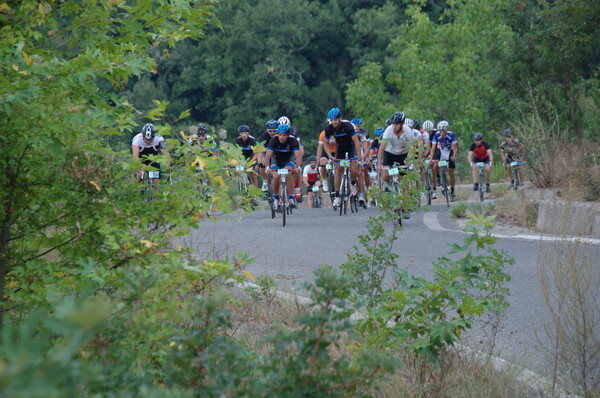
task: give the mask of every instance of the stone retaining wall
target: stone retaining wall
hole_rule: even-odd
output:
[[[553,200],[543,200],[539,202],[538,216],[536,226],[538,232],[546,233],[572,235],[584,236],[600,238],[600,203],[581,202],[577,202]]]

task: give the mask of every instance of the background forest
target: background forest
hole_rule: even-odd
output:
[[[567,1],[498,0],[480,1],[414,1],[340,0],[328,1],[263,0],[259,1],[221,1],[214,5],[218,21],[207,27],[203,41],[186,40],[171,49],[157,48],[151,52],[157,61],[156,71],[128,81],[124,94],[139,110],[150,110],[153,99],[168,100],[167,119],[172,121],[187,108],[192,116],[177,127],[184,128],[198,122],[207,123],[216,130],[227,129],[229,141],[235,138],[238,124],[248,124],[257,133],[262,131],[266,120],[287,114],[309,147],[314,149],[316,137],[324,125],[327,110],[334,106],[341,107],[346,118],[361,117],[370,131],[381,125],[393,110],[404,110],[408,116],[422,120],[449,120],[452,129],[467,144],[473,131],[488,133],[488,140],[496,144],[495,134],[511,126],[526,129],[533,114],[540,114],[546,123],[558,122],[574,142],[599,137],[598,123],[600,96],[600,4],[583,0]]]

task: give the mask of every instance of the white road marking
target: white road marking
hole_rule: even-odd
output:
[[[559,241],[583,243],[593,245],[600,245],[600,239],[573,236],[565,237],[567,236],[549,235],[526,234],[508,235],[492,233],[491,235],[498,238],[507,239],[517,239],[535,241]],[[426,227],[435,231],[445,231],[460,232],[465,233],[461,230],[452,230],[445,228],[438,222],[438,212],[429,211],[423,215],[423,221]]]

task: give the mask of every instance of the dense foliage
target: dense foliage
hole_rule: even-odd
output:
[[[249,124],[259,133],[266,119],[287,115],[312,149],[328,110],[335,105],[345,110],[345,117],[361,116],[370,131],[385,120],[391,109],[403,109],[410,116],[423,120],[449,120],[452,128],[467,145],[472,131],[500,132],[531,113],[531,96],[548,104],[575,138],[597,138],[600,132],[597,126],[600,53],[600,7],[596,1],[495,0],[483,2],[473,0],[361,1],[349,0],[321,1],[255,0],[240,2],[222,1],[214,10],[222,23],[207,30],[205,41],[187,40],[168,53],[156,51],[157,73],[143,76],[129,83],[125,95],[140,108],[151,107],[151,100],[158,97],[170,101],[167,113],[173,120],[184,109],[191,108],[191,118],[182,123],[206,122],[218,129],[224,128],[234,134],[238,125]]]

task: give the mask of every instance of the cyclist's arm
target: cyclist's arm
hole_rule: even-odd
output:
[[[493,162],[493,154],[491,148],[489,149],[487,149],[487,154],[489,158],[489,161],[490,167]]]
[[[265,167],[269,167],[270,165],[271,158],[273,155],[273,150],[269,149],[267,149],[263,164]]]
[[[459,144],[456,143],[452,144],[453,154],[454,158],[457,159],[458,157],[458,145]]]
[[[432,143],[429,152],[429,158],[432,159],[435,155],[435,154],[437,147],[437,143]]]
[[[467,156],[468,164],[471,165],[473,160],[473,154],[474,152],[470,150],[469,150],[467,154]]]
[[[355,145],[356,154],[357,158],[360,158],[362,154],[361,152],[361,148],[359,139],[358,139],[357,135],[353,135],[352,138]]]
[[[318,161],[321,157],[321,155],[323,151],[323,143],[319,142],[317,149],[316,156]]]
[[[500,156],[503,164],[506,163],[506,154],[504,149],[502,147],[500,150]]]
[[[139,159],[140,157],[140,147],[136,145],[132,145],[132,152],[133,156],[135,159]]]
[[[381,166],[382,164],[383,156],[385,149],[387,145],[387,141],[386,139],[382,139],[382,140],[380,143],[380,148],[379,146],[377,161],[378,159],[378,165]]]

